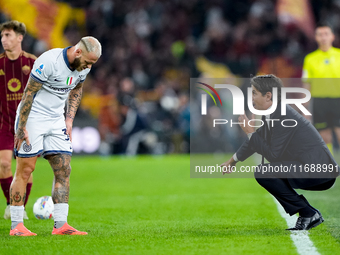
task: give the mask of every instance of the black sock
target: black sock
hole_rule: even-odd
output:
[[[313,215],[317,212],[314,209],[309,206],[308,206],[304,207],[305,208],[299,210],[299,215],[302,217],[310,217],[315,216]]]

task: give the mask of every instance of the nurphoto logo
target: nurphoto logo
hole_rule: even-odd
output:
[[[242,115],[245,113],[244,106],[244,95],[241,89],[235,85],[227,84],[215,84],[214,87],[205,83],[197,82],[197,83],[207,88],[197,87],[197,88],[207,93],[201,93],[201,115],[207,115],[207,94],[211,97],[216,107],[217,105],[216,100],[210,91],[206,89],[210,89],[216,96],[222,107],[222,101],[220,96],[215,89],[227,89],[231,93],[233,101],[233,115]],[[312,115],[304,106],[303,104],[308,102],[311,98],[310,91],[304,88],[292,87],[281,87],[281,113],[284,117],[286,114],[286,105],[289,104],[294,105],[305,115]],[[247,90],[247,104],[250,112],[256,115],[269,115],[273,113],[276,109],[279,101],[277,88],[273,88],[272,95],[272,106],[266,110],[258,110],[254,108],[252,101],[252,89],[250,86]],[[246,125],[242,122],[234,122],[231,120],[229,121],[225,119],[213,119],[213,126],[230,123],[231,125],[236,124],[240,125],[241,124]],[[281,121],[281,125],[285,127],[295,127],[297,124],[295,120],[289,119],[285,119]],[[259,127],[264,124],[262,120],[254,119],[250,119],[247,124],[253,127]],[[301,93],[306,96],[302,98],[287,98],[287,93]],[[274,121],[280,121],[277,119],[267,119],[268,122],[271,122],[272,126],[274,125]],[[262,123],[259,125],[252,125],[255,121],[259,121]],[[294,121],[294,124],[288,124],[284,122],[290,123]]]

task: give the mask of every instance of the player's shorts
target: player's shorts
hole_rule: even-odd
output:
[[[15,151],[16,156],[21,157],[34,157],[40,155],[44,156],[56,154],[65,154],[72,155],[72,148],[70,139],[68,135],[66,135],[66,126],[65,121],[63,116],[58,118],[36,117],[29,117],[26,125],[26,129],[28,133],[30,145],[27,145],[25,141],[22,144],[19,151]],[[15,129],[17,129],[17,120],[16,118]]]
[[[0,151],[3,150],[10,150],[12,151],[14,147],[14,134],[12,132],[8,131],[6,131],[0,130]]]
[[[340,98],[313,98],[313,119],[314,125],[316,129],[321,130],[328,128],[336,127],[340,127]]]

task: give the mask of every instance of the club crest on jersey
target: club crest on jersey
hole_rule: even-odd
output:
[[[34,71],[37,73],[42,74],[42,71],[44,67],[44,64],[40,64],[39,67]]]
[[[30,152],[32,149],[32,145],[31,144],[29,145],[28,146],[26,142],[24,142],[23,145],[23,150],[26,152]]]
[[[16,79],[17,78],[14,78],[10,79],[7,85],[9,90],[12,92],[16,92],[20,90],[21,86],[21,84],[20,80]]]
[[[28,75],[31,69],[28,65],[24,65],[22,68],[22,72],[26,75]]]
[[[72,83],[73,77],[68,77],[66,83],[67,85],[71,85]]]

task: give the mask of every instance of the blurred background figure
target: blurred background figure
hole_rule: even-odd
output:
[[[340,67],[340,49],[331,46],[335,38],[331,26],[326,23],[319,23],[316,28],[315,33],[315,39],[318,45],[318,49],[305,57],[303,68],[303,79],[305,82],[305,86],[310,90],[313,100],[311,109],[312,107],[313,124],[319,132],[331,152],[333,153],[333,133],[340,140],[340,80],[339,82],[340,75],[339,71]]]
[[[117,153],[123,153],[127,155],[132,156],[137,154],[137,152],[142,153],[148,153],[147,148],[142,148],[143,144],[142,142],[145,138],[146,131],[147,127],[145,123],[140,114],[134,105],[133,101],[134,101],[133,97],[128,92],[122,93],[119,97],[120,104],[119,108],[119,112],[121,117],[120,138],[115,144],[114,151],[118,147]]]
[[[181,1],[141,0],[126,1],[122,0],[65,0],[61,1],[23,0],[19,2],[0,0],[0,23],[13,18],[26,24],[28,33],[22,45],[25,50],[38,56],[48,48],[63,47],[76,43],[82,35],[92,35],[102,42],[103,56],[94,67],[84,86],[84,96],[75,123],[83,128],[78,132],[83,132],[85,124],[97,129],[98,134],[82,140],[78,149],[99,144],[93,151],[107,154],[116,153],[113,145],[124,136],[131,137],[135,134],[124,132],[130,112],[136,112],[145,125],[141,130],[153,135],[142,138],[150,142],[145,152],[157,154],[172,153],[187,153],[189,149],[189,119],[196,121],[195,128],[199,129],[199,118],[192,119],[190,115],[196,110],[189,108],[188,100],[190,92],[189,88],[190,78],[196,78],[202,75],[207,78],[249,77],[259,74],[271,73],[281,78],[301,78],[304,57],[318,47],[314,39],[315,24],[320,21],[327,21],[333,28],[335,36],[334,47],[340,47],[340,2],[335,0],[324,1],[318,0],[239,0],[214,0],[210,1],[196,0]],[[122,105],[122,94],[133,96],[133,106]],[[239,134],[227,134],[225,139],[235,145],[225,149],[231,152],[237,143],[231,140]],[[126,107],[130,108],[124,115],[122,111]],[[247,83],[239,86],[244,90]],[[92,141],[98,136],[99,141]],[[36,13],[34,17],[28,13]]]

